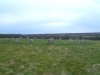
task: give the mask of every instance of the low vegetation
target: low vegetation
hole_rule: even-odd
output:
[[[48,45],[47,40],[43,39],[37,39],[32,43],[28,42],[30,41],[26,39],[21,39],[20,42],[16,42],[13,40],[12,39],[6,40],[3,38],[1,39],[0,40],[0,75],[100,75],[100,41],[91,41],[79,43],[76,40],[73,45],[67,40],[54,40],[54,44],[49,44]]]

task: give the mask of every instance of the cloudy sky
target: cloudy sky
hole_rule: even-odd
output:
[[[100,32],[100,0],[1,0],[0,3],[0,35],[2,32],[2,34],[6,33],[7,34],[11,33],[30,34],[36,34],[53,33],[76,33],[93,32]]]

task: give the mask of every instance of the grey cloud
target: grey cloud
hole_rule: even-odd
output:
[[[45,7],[47,6],[37,5],[30,5],[32,4],[28,5],[27,3],[21,2],[25,0],[22,0],[20,3],[20,0],[2,0],[0,3],[0,19],[8,17],[5,15],[11,16],[12,20],[13,18],[17,19],[17,21],[12,23],[2,23],[4,22],[0,21],[0,32],[5,33],[13,33],[15,31],[17,33],[55,33],[59,32],[57,33],[63,32],[61,33],[70,32],[89,32],[87,31],[92,32],[99,31],[100,25],[100,21],[99,23],[100,17],[100,9],[99,11],[100,5],[99,7],[100,2],[96,3],[98,2],[94,3],[99,5],[92,5],[94,6],[89,5],[88,7],[88,5],[74,8],[72,7],[62,7],[62,6],[58,8],[57,7],[49,6]],[[43,24],[55,23],[58,22],[71,23],[71,25],[67,26],[67,25],[60,28],[55,27],[45,26]],[[61,15],[65,14],[65,16],[59,16],[59,14],[55,16],[56,15],[54,14],[53,14],[54,16],[53,16],[49,14],[54,12],[59,12],[57,13],[61,12]],[[73,14],[77,14],[77,16],[75,16],[75,18],[67,20],[69,19],[66,19],[74,16],[68,15],[66,14],[69,13],[73,15]],[[31,12],[35,12],[37,13],[38,11],[38,14],[33,14],[33,16],[29,13]],[[38,16],[35,16],[36,15]],[[9,17],[8,18],[9,20]]]

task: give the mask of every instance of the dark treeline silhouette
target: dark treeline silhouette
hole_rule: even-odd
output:
[[[23,38],[30,37],[28,38],[33,38],[42,39],[42,38],[46,39],[50,38],[59,39],[59,38],[64,39],[71,39],[69,38],[77,39],[75,38],[81,39],[85,39],[96,40],[100,40],[100,33],[59,33],[57,34],[0,34],[0,38],[13,38],[11,37],[17,38],[22,37]]]

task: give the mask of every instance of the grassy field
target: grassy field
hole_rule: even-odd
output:
[[[1,39],[0,40],[0,75],[100,75],[100,41],[92,41],[84,42],[80,44],[77,42],[74,43],[76,44],[72,44],[67,40],[57,40],[53,41],[56,43],[52,44],[46,44],[47,42],[47,40],[39,40],[41,39],[34,40],[34,43],[32,44],[30,44],[28,40],[24,39],[21,40],[21,42],[17,43],[11,39],[7,41],[3,38]]]

